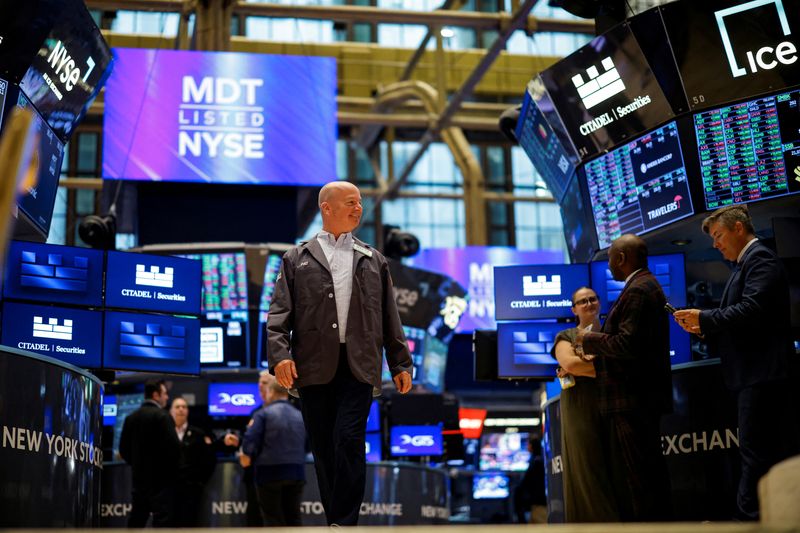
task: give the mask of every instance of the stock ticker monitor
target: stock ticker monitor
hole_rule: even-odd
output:
[[[80,368],[101,368],[103,322],[103,313],[99,311],[28,304],[5,301],[2,306],[2,344],[47,356],[72,364]]]
[[[695,114],[693,120],[697,143],[703,190],[706,208],[712,210],[728,205],[757,201],[800,192],[800,89],[776,95],[769,96]]]
[[[200,315],[201,294],[201,265],[200,261],[171,256],[112,251],[108,251],[106,271],[106,306],[112,307],[180,314]]]
[[[528,320],[572,317],[571,306],[571,294],[580,287],[589,285],[589,271],[587,264],[555,265],[504,266],[494,268],[495,312],[496,320]]]
[[[3,295],[5,299],[33,300],[47,303],[68,304],[92,307],[100,307],[103,303],[103,267],[104,259],[102,251],[93,249],[19,241],[12,241],[8,250],[3,288]]]
[[[585,175],[600,248],[608,248],[613,240],[626,233],[642,234],[694,214],[687,173],[682,154],[677,123],[673,121],[585,164],[582,170]]]
[[[249,328],[247,292],[248,285],[245,252],[225,252],[178,254],[182,257],[199,261],[202,266],[202,291],[200,329],[200,364],[205,368],[236,368],[249,366]]]
[[[516,433],[485,433],[481,436],[479,458],[479,471],[526,471],[531,458],[531,454],[527,447],[529,437],[529,433],[514,432]]]
[[[683,254],[665,254],[648,256],[648,267],[660,284],[664,292],[667,301],[677,308],[681,308],[687,306],[687,299],[685,265],[685,259]],[[625,285],[624,281],[615,281],[605,261],[595,261],[590,264],[592,287],[597,293],[600,300],[600,312],[604,314],[608,312],[612,304],[616,301]],[[670,360],[673,365],[691,361],[691,342],[690,335],[677,325],[670,316]]]
[[[498,377],[507,379],[526,378],[545,380],[553,380],[556,376],[556,370],[558,363],[551,353],[557,334],[568,327],[564,324],[555,322],[542,322],[515,321],[511,322],[499,322],[497,326],[498,350]]]
[[[278,275],[280,272],[282,257],[282,253],[268,253],[266,262],[258,309],[258,333],[257,354],[258,366],[262,368],[268,368],[268,347],[267,324],[268,314]]]

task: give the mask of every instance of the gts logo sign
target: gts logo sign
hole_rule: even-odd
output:
[[[414,447],[431,447],[435,444],[433,435],[413,435],[404,434],[400,436],[401,440],[401,445],[410,445]]]
[[[62,42],[59,39],[56,43],[47,59],[48,64],[53,68],[56,75],[67,91],[71,91],[79,79],[85,83],[95,66],[94,60],[89,56],[86,61],[88,68],[82,78],[80,70]]]
[[[220,404],[230,404],[236,406],[255,406],[256,402],[253,394],[239,394],[219,393],[218,396]]]

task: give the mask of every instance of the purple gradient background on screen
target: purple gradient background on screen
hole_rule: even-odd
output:
[[[404,260],[407,265],[448,275],[457,281],[468,290],[469,300],[467,309],[462,316],[456,329],[456,333],[469,333],[476,329],[496,329],[495,315],[493,266],[536,264],[561,264],[565,262],[564,252],[560,250],[521,251],[510,247],[488,246],[469,246],[460,248],[422,249],[417,256]]]
[[[103,177],[108,179],[155,180],[259,184],[320,185],[336,179],[336,58],[270,55],[224,52],[198,52],[115,48],[115,68],[106,85],[103,151]],[[241,111],[240,107],[262,108],[264,123],[250,132],[263,135],[263,157],[247,159],[243,157],[210,156],[206,146],[198,157],[187,150],[184,156],[179,155],[179,123],[182,104],[198,104],[182,101],[184,76],[192,76],[198,87],[204,77],[263,80],[263,85],[255,88],[255,101],[250,105],[245,101],[244,88],[241,100],[228,104],[214,104],[218,110]]]

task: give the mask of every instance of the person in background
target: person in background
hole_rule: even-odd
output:
[[[606,430],[605,439],[609,454],[597,467],[606,466],[610,469],[621,521],[651,522],[669,520],[672,516],[670,480],[662,450],[660,431],[660,416],[672,411],[672,388],[669,347],[669,319],[664,309],[666,299],[660,285],[648,268],[648,252],[646,242],[633,234],[624,234],[613,242],[609,250],[609,268],[614,280],[626,282],[619,296],[612,306],[600,332],[578,329],[573,345],[576,355],[586,360],[594,359],[599,393],[599,408]]]
[[[314,458],[321,500],[328,525],[357,525],[366,482],[365,436],[367,418],[374,390],[380,392],[382,353],[386,356],[396,389],[403,395],[410,390],[412,362],[399,317],[387,260],[382,254],[352,235],[362,216],[361,194],[356,186],[343,180],[326,184],[321,190],[318,201],[324,228],[315,238],[294,247],[284,254],[268,315],[268,356],[270,369],[285,389],[297,387],[302,403],[302,411]]]
[[[563,389],[560,394],[562,474],[565,522],[570,523],[593,522],[618,522],[620,518],[609,472],[604,466],[609,450],[602,437],[605,432],[599,409],[595,367],[593,361],[585,361],[576,355],[572,346],[580,330],[600,330],[599,316],[600,302],[595,290],[583,286],[572,294],[572,312],[577,317],[578,325],[557,334],[552,352],[560,365],[559,374]]]
[[[180,527],[196,527],[200,526],[201,502],[205,486],[212,474],[216,464],[216,459],[213,440],[201,429],[188,423],[189,409],[187,401],[180,396],[173,399],[169,412],[174,421],[174,428],[180,442],[180,455],[175,500],[175,526]]]
[[[532,434],[528,441],[528,449],[531,455],[529,465],[520,483],[514,491],[514,505],[518,523],[547,524],[548,514],[545,487],[545,471],[540,436]],[[531,517],[527,521],[524,515],[529,512]]]
[[[306,434],[302,416],[299,410],[288,401],[288,391],[274,380],[267,386],[265,406],[256,413],[244,437],[243,452],[253,459],[254,478],[264,525],[270,527],[301,526],[300,506],[305,477],[305,450]]]
[[[758,481],[777,462],[800,452],[797,422],[797,399],[792,390],[795,385],[790,378],[790,359],[793,354],[791,327],[790,293],[787,275],[776,254],[757,239],[747,205],[733,205],[716,210],[702,222],[702,230],[713,239],[713,245],[734,267],[722,295],[719,308],[705,310],[693,309],[677,310],[673,318],[687,332],[703,336],[712,355],[720,357],[725,385],[737,394],[739,449],[742,466],[737,495],[735,520],[759,520]]]
[[[242,479],[245,486],[247,503],[246,520],[247,527],[263,527],[264,525],[259,502],[257,489],[255,484],[254,471],[252,464],[252,458],[240,449],[239,458],[239,462],[243,469],[243,475]],[[262,403],[251,412],[249,421],[247,427],[249,428],[253,423],[254,418],[257,413],[267,405],[267,396],[269,385],[276,378],[267,370],[263,370],[259,373],[258,386],[259,396]]]
[[[127,527],[140,528],[145,526],[152,512],[154,527],[174,527],[174,499],[180,453],[180,445],[173,420],[164,408],[169,398],[165,382],[161,380],[150,380],[145,383],[144,392],[145,399],[141,406],[125,419],[120,438],[119,454],[132,468],[132,508]]]

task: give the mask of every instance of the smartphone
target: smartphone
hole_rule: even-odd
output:
[[[668,302],[664,304],[664,309],[671,314],[673,314],[678,310]]]

